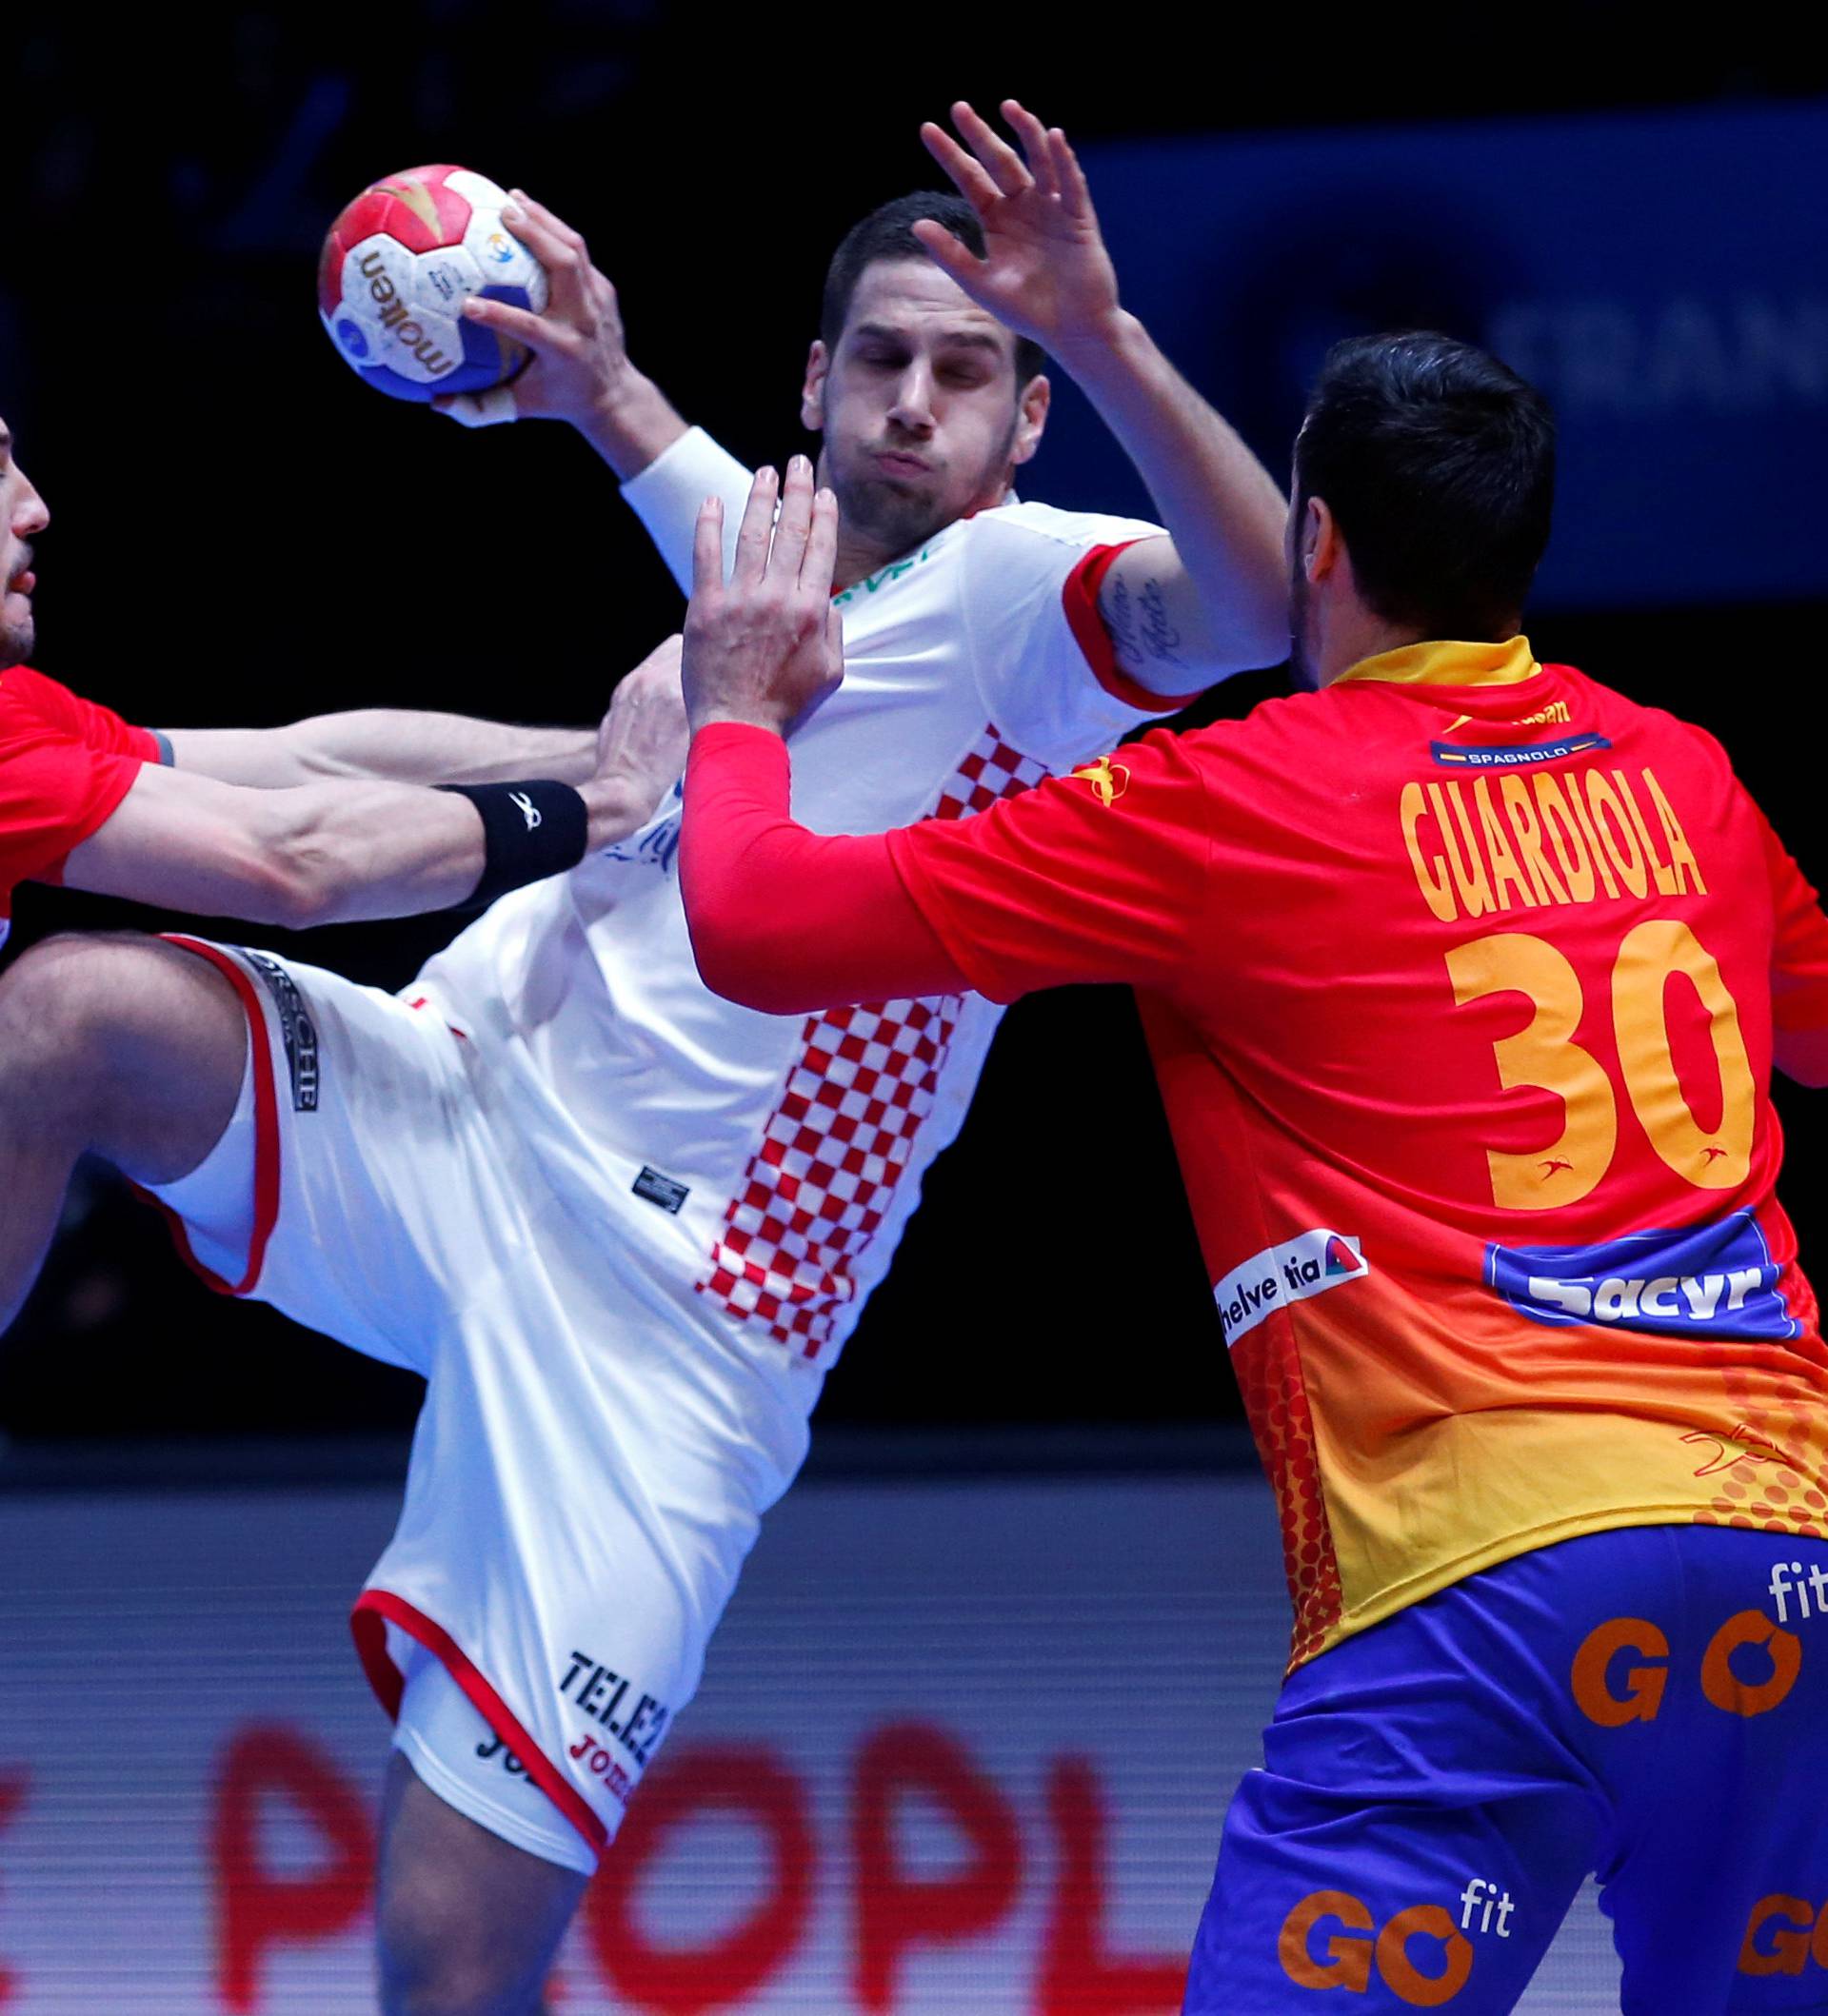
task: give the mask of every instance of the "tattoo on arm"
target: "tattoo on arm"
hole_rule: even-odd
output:
[[[1159,578],[1147,578],[1139,596],[1132,596],[1124,577],[1114,573],[1109,579],[1102,605],[1106,626],[1119,657],[1139,669],[1147,661],[1184,669],[1185,663],[1180,649],[1183,641],[1169,613],[1166,597]]]
[[[1143,643],[1148,655],[1161,663],[1181,667],[1184,662],[1179,652],[1182,637],[1170,619],[1164,595],[1159,580],[1151,578],[1145,583],[1141,598],[1141,623]]]
[[[1119,656],[1134,663],[1140,659],[1141,653],[1135,612],[1126,583],[1122,576],[1116,576],[1109,582],[1109,593],[1104,613],[1107,627]]]

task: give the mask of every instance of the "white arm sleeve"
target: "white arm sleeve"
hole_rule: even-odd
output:
[[[640,519],[684,594],[691,592],[694,535],[700,508],[706,498],[717,494],[724,502],[724,547],[726,577],[732,563],[736,539],[751,485],[752,473],[699,427],[692,427],[621,488],[623,496]]]
[[[1105,748],[1154,712],[1170,712],[1178,702],[1166,701],[1157,708],[1119,673],[1095,605],[1087,599],[1083,612],[1093,656],[1077,634],[1065,602],[1067,583],[1090,551],[1163,535],[1158,525],[1106,515],[1065,512],[1037,504],[1013,504],[972,519],[961,578],[959,618],[973,653],[979,686],[993,720],[1015,746],[1053,768],[1070,764]]]

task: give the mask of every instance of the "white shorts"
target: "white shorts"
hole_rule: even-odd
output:
[[[155,1192],[190,1260],[227,1292],[251,1295],[367,1354],[427,1376],[400,1527],[354,1608],[356,1646],[381,1702],[396,1716],[416,1647],[427,1650],[578,1835],[586,1861],[532,1845],[551,1835],[497,1823],[516,1806],[461,1794],[473,1782],[447,1712],[411,1720],[407,1741],[447,1759],[439,1792],[492,1831],[571,1867],[586,1867],[610,1840],[648,1761],[698,1683],[706,1645],[765,1511],[798,1468],[817,1383],[787,1354],[726,1327],[691,1289],[692,1270],[643,1230],[649,1205],[611,1185],[581,1211],[576,1185],[555,1186],[543,1167],[537,1095],[491,1071],[476,1044],[424,996],[395,997],[266,953],[174,939],[225,973],[245,1006],[253,1038],[238,1113],[198,1171]]]
[[[438,1658],[422,1646],[411,1647],[392,1741],[421,1782],[447,1804],[513,1847],[588,1877],[595,1873],[598,1856],[533,1778],[527,1767],[499,1736]]]

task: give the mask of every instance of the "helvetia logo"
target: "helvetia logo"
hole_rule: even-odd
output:
[[[1215,1285],[1213,1293],[1227,1348],[1259,1325],[1277,1307],[1305,1299],[1365,1275],[1370,1271],[1358,1237],[1318,1228],[1258,1253],[1230,1271]]]

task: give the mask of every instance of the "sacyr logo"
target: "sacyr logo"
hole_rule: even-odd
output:
[[[1262,1251],[1230,1271],[1212,1290],[1227,1348],[1261,1323],[1275,1307],[1302,1300],[1369,1273],[1358,1237],[1319,1228]]]
[[[1486,1284],[1529,1319],[1549,1326],[1589,1324],[1677,1334],[1785,1340],[1800,1334],[1778,1287],[1780,1272],[1751,1212],[1739,1212],[1725,1218],[1676,1231],[1647,1231],[1585,1247],[1487,1247]]]
[[[516,243],[500,229],[488,233],[483,240],[483,246],[488,257],[496,263],[506,265],[513,261],[517,247]]]

